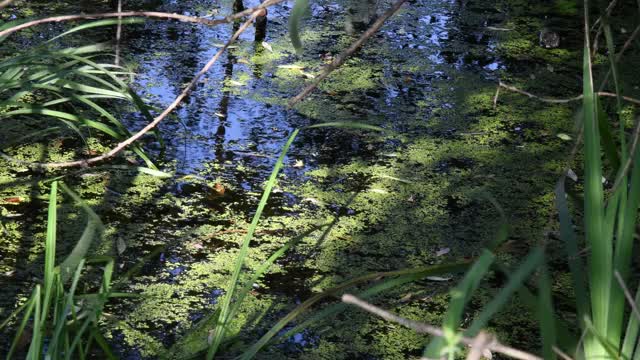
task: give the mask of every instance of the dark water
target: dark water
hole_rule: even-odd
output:
[[[443,146],[451,142],[474,143],[466,124],[497,114],[485,105],[462,105],[480,89],[493,88],[498,78],[506,75],[527,79],[533,69],[546,69],[546,61],[534,58],[519,61],[498,50],[503,31],[491,29],[514,25],[503,23],[511,16],[509,2],[423,0],[412,1],[382,28],[347,65],[356,74],[338,73],[301,105],[289,110],[285,102],[304,87],[306,74],[318,73],[324,60],[336,55],[358,36],[358,26],[349,25],[350,1],[314,1],[304,28],[304,54],[297,55],[287,39],[287,23],[293,0],[270,9],[266,41],[273,50],[253,41],[254,27],[245,32],[232,50],[222,56],[180,108],[159,126],[166,150],[150,135],[144,145],[164,169],[177,174],[155,190],[148,200],[127,202],[126,198],[146,195],[127,192],[136,180],[112,177],[105,194],[88,194],[100,201],[99,212],[105,222],[117,230],[107,238],[115,243],[119,235],[130,244],[118,260],[124,272],[161,245],[162,249],[148,259],[137,280],[133,280],[130,291],[145,291],[145,285],[166,284],[179,288],[200,264],[211,262],[212,255],[237,248],[236,242],[214,238],[194,243],[199,247],[188,249],[194,237],[188,233],[205,225],[225,229],[245,224],[253,213],[264,184],[288,136],[294,129],[316,123],[336,121],[357,121],[395,131],[403,136],[385,137],[365,132],[332,129],[303,132],[287,155],[281,189],[273,196],[265,215],[313,219],[314,200],[304,199],[299,189],[313,182],[307,171],[364,163],[368,166],[396,166],[403,170],[400,175],[437,183],[438,176],[462,185],[477,178],[473,172],[485,165],[482,160],[453,150],[424,169],[419,163],[395,158],[415,140],[427,138]],[[212,28],[174,22],[153,21],[124,28],[120,49],[123,63],[134,71],[133,87],[158,110],[166,106],[181,92],[183,87],[233,33],[233,23]],[[406,261],[427,246],[422,238],[408,238],[395,254],[377,243],[355,243],[334,264],[313,266],[305,262],[322,252],[316,248],[304,254],[294,252],[279,263],[285,271],[268,276],[255,293],[298,304],[315,292],[307,280],[319,275],[349,277],[350,272],[387,270],[417,264]],[[168,348],[184,333],[184,321],[127,319],[127,312],[142,308],[137,302],[117,301],[109,311]],[[468,222],[471,201],[453,191],[443,191],[437,213],[453,214],[436,230],[457,239],[487,235],[480,231],[456,228],[456,222]],[[222,9],[215,16],[226,15],[231,9],[231,1],[159,1],[125,5],[125,9],[138,8],[202,16],[215,9]],[[195,323],[216,305],[225,284],[206,282],[175,296],[189,297],[188,321]],[[486,141],[513,151],[530,139],[528,119],[509,120],[503,124],[483,131],[500,133]],[[373,181],[368,173],[356,171],[348,176],[336,176],[320,186],[344,192],[343,201],[352,192],[366,191]],[[302,348],[315,348],[321,335],[306,330],[293,336],[281,349],[285,353],[297,353]],[[144,358],[139,344],[128,343],[121,327],[112,333],[117,350],[123,358]],[[326,214],[357,218],[367,207],[337,201],[326,205]],[[368,236],[399,230],[382,221],[366,218],[360,232]],[[546,15],[542,13],[531,16],[518,30],[534,38]],[[142,116],[122,110],[122,117],[133,132],[146,124]],[[279,239],[291,237],[295,231],[283,227],[266,235]],[[228,188],[223,196],[212,198],[210,188],[215,182]],[[519,160],[509,159],[517,165],[489,164],[487,172],[511,166],[520,170]],[[272,252],[267,240],[256,240],[259,254]],[[305,65],[303,73],[281,67],[295,63]],[[410,203],[420,203],[427,193],[408,196]],[[431,229],[413,225],[421,235],[430,236]],[[150,313],[172,311],[149,304]],[[351,263],[361,270],[341,270],[339,266]],[[384,11],[390,2],[380,0],[378,12]],[[303,212],[294,206],[305,202],[310,203]],[[400,213],[410,206],[401,204],[393,210]],[[465,248],[456,255],[466,256],[474,250]],[[419,351],[403,349],[405,355],[416,355]],[[256,6],[259,1],[245,1],[245,6]],[[284,311],[274,306],[275,319]],[[95,36],[112,37],[112,32]],[[450,184],[436,185],[448,190]]]

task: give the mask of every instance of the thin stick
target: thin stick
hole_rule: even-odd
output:
[[[583,95],[579,95],[574,97],[561,99],[553,98],[542,97],[506,84],[500,81],[498,86],[501,87],[539,101],[547,103],[564,104],[572,102],[579,101],[583,99]],[[595,94],[602,97],[617,97],[617,95],[613,93],[609,92],[600,91]],[[640,106],[640,100],[626,96],[621,97],[626,101]]]
[[[473,339],[473,343],[470,345],[471,349],[466,359],[467,360],[480,360],[488,349],[489,346],[493,341],[492,337],[488,334],[482,331]]]
[[[623,291],[626,298],[630,305],[635,316],[640,320],[640,312],[629,290],[625,284],[619,272],[619,271],[616,270],[614,274],[620,286]]]
[[[398,0],[394,5],[379,18],[366,32],[347,49],[341,53],[329,64],[325,67],[321,74],[317,77],[313,83],[308,86],[300,93],[289,101],[289,107],[292,107],[311,93],[319,84],[322,81],[338,68],[366,42],[371,37],[380,29],[387,19],[394,15],[407,0]]]
[[[630,168],[632,163],[635,158],[635,151],[639,141],[640,135],[640,119],[637,120],[633,135],[633,139],[629,153],[629,156],[622,169],[620,174],[612,187],[611,193],[614,193],[620,185],[623,179],[626,175]]]
[[[120,16],[119,15],[116,33],[116,38],[115,59],[115,65],[118,66],[120,65],[120,48],[122,29],[122,17]],[[120,13],[122,12],[122,0],[118,0],[117,7],[117,12]]]
[[[564,99],[560,99],[550,98],[539,96],[531,93],[506,84],[499,80],[499,86],[506,89],[534,99],[538,100],[542,102],[550,103],[563,104],[581,100],[583,97],[583,95],[579,95],[574,97]]]
[[[400,317],[394,314],[376,306],[366,302],[350,294],[344,294],[341,299],[345,303],[354,305],[368,312],[378,316],[388,321],[396,323],[411,329],[419,333],[428,334],[439,337],[444,337],[444,331],[440,328],[427,324]],[[494,339],[485,347],[494,352],[500,353],[515,359],[528,360],[542,360],[542,358],[511,347],[505,346]],[[473,345],[475,339],[466,337],[460,337],[459,341],[464,344],[469,345]]]
[[[502,85],[498,85],[496,89],[496,92],[493,101],[493,109],[496,110],[497,108],[497,104],[500,92],[501,86]]]
[[[31,163],[30,165],[35,167],[58,168],[81,166],[88,166],[95,163],[106,160],[113,157],[154,128],[171,113],[174,111],[196,86],[202,76],[213,66],[228,47],[249,27],[256,17],[260,15],[261,11],[259,10],[254,12],[251,16],[236,32],[227,42],[209,61],[195,76],[187,86],[163,112],[159,115],[149,124],[127,139],[121,142],[115,147],[106,153],[92,158],[67,162],[49,163]],[[5,154],[0,155],[6,158]]]
[[[221,19],[209,19],[198,17],[189,16],[172,13],[145,11],[113,12],[108,13],[86,14],[82,14],[58,16],[30,21],[10,28],[0,32],[0,37],[4,37],[19,31],[42,24],[51,23],[93,19],[106,18],[142,17],[166,19],[172,19],[184,22],[197,23],[211,26],[229,23],[246,16],[251,15],[257,11],[284,1],[285,0],[269,0],[256,7],[248,9],[238,13],[233,14]]]
[[[555,353],[561,358],[564,360],[573,360],[570,356],[557,347],[555,346],[552,347],[552,348]]]
[[[621,50],[615,57],[615,62],[618,63],[621,59],[626,50],[630,47],[634,40],[640,33],[640,25],[638,25],[633,32],[629,37],[623,46]],[[612,68],[609,68],[601,85],[600,86],[599,91],[604,90],[612,73]]]
[[[594,42],[592,52],[592,57],[593,55],[594,57],[598,50],[599,37],[600,39],[604,26],[601,22],[604,16],[605,17],[609,17],[611,14],[611,12],[615,6],[617,2],[617,0],[612,0],[606,9],[604,15],[599,17],[594,23],[590,29],[594,29],[598,25],[598,29],[596,34],[594,38]]]

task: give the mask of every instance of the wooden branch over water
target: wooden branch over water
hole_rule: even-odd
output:
[[[313,83],[308,86],[300,93],[289,101],[289,107],[292,107],[311,93],[319,84],[322,81],[343,64],[351,56],[371,37],[379,30],[386,21],[388,19],[395,14],[406,1],[407,0],[399,0],[387,11],[367,30],[362,34],[360,38],[353,43],[350,47],[335,57],[333,61],[325,67],[321,74],[317,77]]]
[[[350,294],[344,294],[341,300],[345,303],[354,305],[368,312],[378,316],[388,321],[399,324],[420,333],[441,337],[445,335],[442,329],[431,325],[400,317],[388,311],[366,302]],[[515,359],[526,360],[543,360],[540,357],[502,344],[496,339],[491,337],[485,333],[480,333],[479,338],[460,337],[460,343],[471,346],[477,346],[481,344],[482,348],[474,349],[481,354],[484,349],[505,355]]]
[[[49,168],[62,168],[82,166],[88,166],[111,158],[139,139],[144,135],[155,127],[178,107],[182,102],[196,86],[202,76],[217,62],[220,57],[232,43],[236,41],[243,32],[250,26],[257,16],[262,15],[262,8],[252,13],[250,18],[244,23],[224,45],[195,76],[187,86],[161,114],[154,118],[154,120],[129,138],[121,142],[114,148],[102,155],[87,159],[64,162],[50,163],[29,163],[29,166]],[[3,158],[7,158],[7,154],[2,154]],[[266,6],[267,2],[262,5]]]
[[[210,19],[183,15],[172,13],[145,11],[114,12],[90,14],[81,14],[58,16],[34,20],[10,28],[0,32],[0,37],[4,37],[25,29],[43,24],[96,19],[110,18],[141,17],[154,18],[171,20],[171,19],[185,22],[202,24],[212,26],[229,23],[247,16],[251,15],[257,11],[284,1],[285,0],[269,0],[256,7],[247,9],[220,19]],[[0,6],[4,5],[3,1]]]

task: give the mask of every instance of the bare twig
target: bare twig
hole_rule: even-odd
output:
[[[599,39],[601,35],[604,28],[604,22],[602,21],[603,17],[610,17],[611,13],[617,2],[617,0],[612,0],[606,9],[605,14],[601,16],[596,20],[592,26],[592,31],[597,25],[598,27],[597,33],[594,38],[594,42],[592,52],[592,56],[595,56],[598,50],[599,45]]]
[[[566,360],[573,360],[570,356],[557,347],[555,346],[552,347],[553,350],[561,359]]]
[[[332,62],[325,67],[321,74],[317,76],[314,82],[308,86],[297,95],[289,101],[289,107],[292,107],[307,96],[331,73],[338,68],[351,56],[371,37],[380,29],[387,19],[394,15],[407,0],[399,0],[387,11],[367,30],[347,49],[334,58]]]
[[[490,335],[482,331],[473,339],[473,343],[470,345],[471,349],[466,359],[467,360],[480,360],[484,356],[487,351],[491,351],[488,348],[494,340]],[[491,358],[490,356],[486,356],[487,358]]]
[[[633,138],[631,146],[629,152],[629,156],[615,182],[612,188],[611,192],[614,193],[620,185],[622,181],[628,172],[630,168],[632,163],[635,159],[635,152],[639,141],[640,135],[640,119],[637,120],[633,134]]]
[[[629,290],[625,284],[623,279],[619,272],[619,271],[616,270],[614,274],[622,290],[623,290],[624,294],[632,309],[632,311],[637,318],[639,321],[640,319],[640,312],[636,304],[636,302],[633,298]]]
[[[494,110],[497,109],[497,104],[500,92],[500,90],[501,86],[499,84],[496,89],[496,92],[493,101],[493,108]]]
[[[4,37],[19,31],[42,24],[83,20],[106,18],[143,17],[165,19],[171,19],[185,22],[202,24],[211,26],[216,25],[233,22],[233,21],[253,14],[257,11],[284,1],[285,0],[269,0],[256,7],[247,9],[241,12],[233,14],[221,19],[209,19],[198,17],[189,16],[172,13],[145,11],[113,12],[108,13],[86,14],[82,14],[58,16],[30,21],[10,28],[0,32],[0,37]]]
[[[120,65],[120,48],[122,29],[122,18],[120,15],[118,18],[118,23],[116,33],[116,38],[115,59],[115,64],[116,66]],[[118,0],[117,7],[117,12],[120,13],[122,12],[122,0]]]
[[[498,86],[501,87],[539,101],[547,103],[564,104],[572,102],[579,101],[583,99],[583,95],[579,95],[574,97],[561,99],[544,97],[533,94],[510,85],[508,85],[500,81]],[[615,93],[600,91],[595,93],[597,95],[603,97],[618,97]],[[640,106],[640,100],[631,97],[625,96],[621,97],[626,101]],[[494,105],[497,99],[494,96]]]
[[[611,12],[615,6],[617,2],[617,0],[612,0],[609,4],[605,10],[606,17],[611,15]],[[591,28],[592,32],[596,27],[596,26],[600,25],[599,27],[599,31],[597,32],[600,32],[602,28],[602,26],[600,23],[602,20],[603,16],[600,16],[594,23]]]
[[[341,300],[345,303],[354,305],[368,312],[378,316],[388,321],[399,324],[420,333],[428,334],[439,337],[444,337],[444,331],[440,328],[427,324],[400,317],[390,312],[362,300],[350,294],[344,294]],[[501,344],[495,337],[485,348],[495,352],[500,353],[515,359],[528,360],[542,360],[542,358],[532,354]],[[466,345],[473,345],[475,340],[467,337],[460,337],[460,342]]]
[[[60,168],[82,166],[88,166],[111,158],[139,139],[148,132],[154,128],[171,113],[174,111],[196,86],[202,76],[213,66],[224,52],[251,24],[262,11],[259,10],[254,12],[251,16],[236,32],[227,42],[209,61],[195,76],[187,86],[161,114],[154,118],[154,120],[129,138],[121,142],[115,147],[106,153],[89,159],[71,161],[67,162],[49,163],[30,163],[29,165],[37,167],[54,168]],[[1,154],[3,157],[7,158],[7,154]]]
[[[569,98],[563,99],[550,98],[539,96],[504,83],[501,81],[499,81],[499,86],[506,89],[537,100],[542,102],[551,103],[561,104],[568,103],[581,100],[584,97],[581,95]]]

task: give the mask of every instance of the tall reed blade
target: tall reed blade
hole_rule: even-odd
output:
[[[252,239],[263,211],[270,196],[272,190],[276,183],[278,174],[283,166],[285,156],[300,130],[296,129],[289,137],[273,169],[270,177],[267,183],[255,214],[244,239],[233,270],[232,276],[226,290],[226,293],[222,303],[221,310],[217,323],[213,340],[207,354],[207,359],[210,360],[214,357],[224,337],[230,309],[231,303],[233,299],[243,265],[248,252],[250,243]]]
[[[585,213],[584,217],[586,244],[590,247],[589,268],[589,279],[593,324],[603,334],[608,334],[608,320],[612,271],[612,238],[606,238],[603,232],[604,208],[602,180],[602,168],[600,138],[592,72],[589,24],[588,18],[589,10],[589,2],[585,1],[584,5],[585,19],[585,41],[583,51],[583,110],[585,174],[584,197],[584,203]],[[585,340],[585,353],[588,358],[607,356],[607,351],[594,336],[588,336]]]

